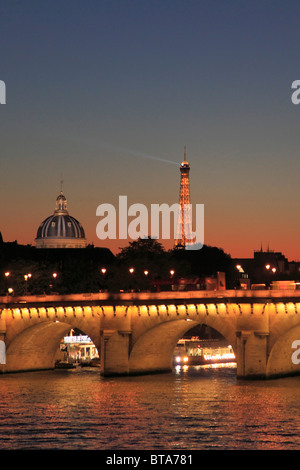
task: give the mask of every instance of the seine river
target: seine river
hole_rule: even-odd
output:
[[[1,375],[0,380],[0,450],[40,450],[44,449],[77,450],[172,450],[300,450],[300,377],[286,378],[269,381],[241,381],[236,379],[236,368],[222,368],[191,368],[166,374],[135,377],[109,378],[100,377],[98,368],[84,368]]]

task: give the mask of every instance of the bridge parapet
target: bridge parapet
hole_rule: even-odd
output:
[[[47,306],[58,305],[62,306],[105,305],[145,305],[161,303],[173,304],[184,303],[235,303],[256,302],[260,301],[265,303],[278,302],[300,302],[300,290],[287,290],[281,289],[279,290],[233,290],[211,291],[198,290],[194,291],[174,291],[152,292],[137,292],[115,293],[102,292],[102,293],[77,294],[63,295],[40,295],[14,296],[4,296],[0,297],[0,309],[16,306],[33,306],[42,305]]]

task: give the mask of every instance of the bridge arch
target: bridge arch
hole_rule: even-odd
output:
[[[25,307],[18,305],[16,307],[0,310],[0,373],[34,370],[39,370],[53,368],[55,365],[55,356],[63,337],[72,329],[80,330],[90,337],[99,352],[100,350],[99,308],[88,306],[40,306],[36,307],[32,306]]]
[[[14,372],[28,370],[40,370],[54,368],[55,356],[62,338],[72,327],[67,323],[46,321],[44,322],[35,324],[24,329],[17,335],[7,347],[6,356],[6,367],[10,372]]]
[[[266,373],[267,377],[272,378],[272,377],[288,375],[299,374],[299,364],[294,364],[292,360],[292,356],[295,351],[292,346],[294,341],[300,340],[300,325],[296,325],[287,331],[277,339],[270,352],[267,362]]]
[[[146,373],[153,371],[158,372],[170,371],[172,368],[172,361],[175,348],[180,338],[191,329],[196,326],[204,324],[213,328],[217,331],[234,347],[235,345],[234,338],[230,335],[225,336],[228,332],[226,328],[211,325],[209,320],[204,323],[202,321],[189,319],[180,319],[176,320],[170,320],[154,326],[143,333],[134,344],[130,353],[129,360],[129,371],[131,374]]]
[[[56,321],[44,321],[40,323],[36,323],[26,327],[17,334],[8,345],[6,350],[5,365],[7,371],[12,372],[34,370],[44,370],[54,368],[56,355],[63,337],[69,333],[74,326],[68,322]]]

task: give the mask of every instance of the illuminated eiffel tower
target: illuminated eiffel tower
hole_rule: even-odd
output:
[[[179,203],[181,210],[178,217],[177,230],[175,241],[175,248],[184,248],[188,244],[193,244],[195,240],[191,240],[192,234],[191,207],[190,197],[189,178],[190,166],[186,159],[186,147],[184,147],[184,159],[180,166],[181,179],[180,188],[180,199]]]

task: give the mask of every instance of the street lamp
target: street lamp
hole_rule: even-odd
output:
[[[134,271],[134,268],[130,268],[129,271],[132,275]]]
[[[106,277],[107,269],[104,267],[101,268],[101,272],[103,276],[103,277],[101,281],[101,286],[100,286],[101,288],[99,292],[102,292],[102,289],[106,289]]]
[[[4,273],[4,275],[6,279],[5,283],[5,287],[7,290],[8,284],[8,279],[10,275],[10,272],[8,271]]]
[[[241,265],[236,265],[236,269],[241,273],[244,273],[244,270]]]
[[[170,270],[170,274],[172,278],[175,273],[175,271],[174,270]]]
[[[144,270],[144,274],[146,277],[149,273],[148,270]]]

